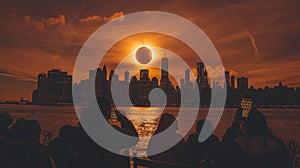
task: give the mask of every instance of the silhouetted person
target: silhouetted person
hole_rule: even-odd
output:
[[[50,154],[55,162],[56,168],[70,167],[69,163],[71,162],[72,154],[72,138],[77,138],[74,136],[74,132],[76,128],[69,125],[64,125],[59,131],[59,137],[58,137],[51,141],[48,147],[50,152]]]
[[[107,168],[122,167],[129,167],[129,158],[111,152],[103,148],[91,139],[85,131],[79,122],[78,127],[72,127],[66,126],[62,128],[60,132],[59,137],[52,141],[49,146],[52,155],[58,167],[65,167],[80,168],[85,167],[94,168],[103,167]],[[110,100],[104,97],[99,97],[101,98],[97,98],[97,102],[102,114],[107,122],[109,120],[111,112]],[[93,113],[92,108],[86,108],[81,115],[82,119],[89,119]],[[114,126],[112,127],[123,133],[127,133],[134,136],[137,135],[135,130],[128,131],[128,127],[126,128],[121,128]],[[124,125],[133,125],[128,123],[125,118],[122,118]],[[126,146],[127,149],[132,146]],[[101,135],[107,138],[106,135]],[[102,124],[100,122],[98,126]],[[66,156],[60,156],[64,154]],[[62,152],[63,154],[59,153]]]
[[[6,138],[9,134],[10,131],[9,126],[12,124],[13,120],[9,114],[7,113],[0,113],[0,137],[2,137]]]
[[[18,167],[31,168],[48,167],[52,167],[52,162],[51,164],[49,153],[48,155],[47,149],[44,145],[40,144],[40,140],[41,128],[39,122],[35,120],[18,119],[12,128],[8,144],[8,151],[7,155],[8,157],[9,167]]]
[[[161,117],[158,127],[154,134],[155,135],[159,134],[160,133],[169,128],[169,126],[171,130],[171,132],[164,138],[159,141],[157,139],[151,138],[148,147],[148,153],[152,146],[156,146],[159,147],[161,142],[162,143],[167,143],[175,138],[177,138],[181,139],[178,143],[166,151],[162,152],[162,153],[151,156],[148,157],[152,160],[170,162],[182,163],[183,161],[182,156],[185,142],[183,137],[179,134],[177,133],[178,129],[178,123],[176,119],[173,115],[166,113],[164,113]],[[174,126],[170,127],[172,125],[174,122]]]
[[[121,126],[122,127],[115,126],[117,125],[112,125],[113,128],[122,133],[131,136],[138,137],[138,134],[135,129],[134,126],[130,120],[124,115],[119,111],[114,111],[116,112],[117,120],[120,122]],[[104,97],[99,97],[97,100],[99,107],[102,113],[106,120],[107,121],[110,119],[111,115],[111,106],[110,101],[108,98]],[[132,147],[138,143],[138,141],[137,141],[135,142],[134,142],[128,146],[123,146],[123,148],[128,148]]]
[[[39,122],[36,120],[29,120],[25,126],[25,131],[27,147],[28,150],[27,151],[28,163],[29,167],[35,168],[46,167],[51,167],[52,165],[50,159],[50,157],[45,146],[40,143],[41,128]]]
[[[116,110],[117,120],[120,122],[121,126],[122,127],[116,129],[123,133],[131,136],[138,137],[138,133],[136,131],[134,126],[130,120],[124,115],[121,112],[117,111]],[[133,144],[132,145],[132,146],[136,144],[137,143]]]
[[[225,143],[230,142],[236,137],[242,135],[242,133],[240,129],[240,125],[243,119],[242,116],[242,109],[240,108],[238,108],[234,117],[234,120],[232,124],[227,130],[223,136],[222,140],[222,144],[227,144]],[[255,112],[253,108],[249,113],[253,113]]]
[[[138,137],[138,134],[135,129],[134,126],[130,120],[124,115],[120,112],[118,111],[114,111],[116,112],[117,120],[121,123],[121,127],[115,126],[117,125],[112,125],[113,128],[122,133],[131,136]],[[129,167],[129,157],[127,157],[109,152],[105,151],[106,152],[102,152],[104,156],[104,157],[108,158],[107,161],[107,167]],[[97,99],[100,110],[107,121],[110,119],[111,115],[111,108],[110,101],[106,98],[101,97]],[[134,146],[138,143],[138,140],[130,144],[125,145],[127,146],[122,146],[122,149],[127,149],[126,153],[129,149],[130,148]]]
[[[266,168],[270,167],[275,168],[291,168],[291,160],[288,152],[283,142],[272,134],[267,125],[266,119],[262,113],[254,109],[254,111],[249,114],[249,116],[240,123],[240,129],[242,134],[232,138],[231,142],[227,142],[223,156],[224,160],[225,167],[236,168],[241,168],[239,167],[248,168]]]
[[[25,131],[25,126],[27,123],[29,121],[23,118],[18,118],[20,119],[17,119],[13,126],[11,128],[10,137],[9,135],[10,140],[21,142],[19,141],[25,141],[26,136]]]
[[[4,138],[0,137],[0,166],[3,167],[9,167],[9,163],[7,154],[8,152],[8,146]]]
[[[57,168],[70,168],[68,167],[76,168],[87,167],[91,168],[95,167],[111,167],[109,162],[112,162],[111,158],[108,158],[107,155],[108,151],[107,151],[101,147],[89,137],[82,127],[79,122],[78,127],[66,125],[61,128],[59,132],[59,137],[51,141],[49,145],[49,150],[55,162]],[[101,100],[98,104],[105,118],[109,117],[110,109],[110,104],[109,100],[105,99]],[[81,117],[86,118],[84,117],[89,117],[91,110],[89,107],[82,112]]]
[[[220,142],[219,144],[219,139],[213,134],[208,137],[205,141],[200,143],[199,140],[199,135],[203,127],[205,122],[207,122],[209,128],[207,129],[213,130],[213,126],[211,122],[207,120],[201,120],[197,122],[196,127],[196,133],[189,135],[188,139],[185,145],[184,155],[184,159],[186,163],[194,165],[199,165],[201,161],[208,160],[206,161],[216,162],[219,160],[219,156],[221,149]]]

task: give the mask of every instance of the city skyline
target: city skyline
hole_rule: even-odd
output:
[[[93,95],[91,90],[93,84],[96,97],[108,97],[113,102],[118,102],[126,106],[132,103],[136,106],[150,106],[149,95],[152,89],[159,88],[163,90],[167,98],[167,106],[178,106],[182,103],[187,104],[194,105],[195,101],[194,99],[196,92],[199,92],[201,105],[209,105],[212,90],[216,94],[224,92],[226,88],[227,96],[226,107],[237,106],[241,97],[252,97],[258,105],[264,106],[277,105],[299,105],[300,89],[290,88],[279,83],[277,87],[271,88],[268,87],[255,89],[253,86],[249,86],[249,81],[247,77],[239,77],[235,79],[235,76],[230,74],[230,71],[223,71],[225,79],[223,84],[218,81],[210,82],[206,66],[201,62],[197,62],[197,70],[196,74],[197,78],[191,81],[191,73],[189,67],[185,71],[185,78],[180,79],[180,82],[175,82],[170,80],[172,75],[167,72],[169,69],[169,62],[165,53],[161,60],[160,77],[149,78],[150,70],[146,68],[140,69],[136,75],[129,78],[130,74],[128,71],[124,71],[124,76],[123,80],[119,78],[119,74],[116,74],[115,70],[108,71],[106,65],[93,70],[89,70],[89,78],[81,81],[72,85],[72,76],[58,69],[49,70],[47,74],[43,73],[38,74],[38,78],[37,89],[32,92],[32,104],[53,104],[70,103],[75,102],[83,105],[89,104],[90,99]],[[72,87],[75,92],[71,93]],[[284,97],[284,101],[280,100]],[[187,95],[183,97],[182,94]],[[95,80],[91,79],[95,77]],[[129,95],[129,101],[127,95]],[[90,82],[95,81],[95,83]]]
[[[280,86],[278,85],[282,85],[286,87],[296,89],[300,88],[300,87],[291,87],[282,81],[279,81],[276,85],[272,86],[264,85],[266,86],[258,87],[254,85],[250,85],[251,81],[251,79],[246,76],[235,76],[233,73],[231,76],[231,71],[224,70],[225,76],[225,83],[210,83],[208,80],[208,85],[211,89],[216,88],[224,89],[225,84],[231,88],[233,87],[235,89],[239,89],[239,82],[239,80],[243,80],[243,79],[247,81],[246,84],[240,84],[241,85],[243,85],[242,88],[245,89],[245,85],[247,86],[247,89],[257,89],[274,88]],[[162,79],[157,76],[151,75],[150,79],[151,70],[146,68],[143,69],[140,69],[139,73],[134,74],[136,75],[132,75],[126,70],[124,71],[124,75],[122,75],[114,73],[115,77],[116,77],[121,81],[129,81],[134,77],[135,77],[140,80],[141,75],[140,72],[143,71],[148,71],[147,75],[151,81],[155,78],[158,80],[158,84],[160,84]],[[17,98],[13,100],[8,100],[0,99],[0,101],[18,101],[22,99],[27,100],[32,100],[32,91],[31,89],[31,94],[28,96],[21,95],[17,96]],[[184,84],[186,87],[187,73],[187,69],[189,73],[190,76],[192,72],[193,73],[190,68],[187,68],[185,72],[185,78],[181,78],[181,80],[183,80],[185,84]],[[170,79],[173,85],[174,83],[178,84],[173,86],[175,87],[179,87],[181,90],[182,86],[182,82],[180,81],[175,81],[175,83],[173,78]],[[68,74],[68,72],[61,71],[61,69],[59,68],[54,68],[47,71],[59,71],[65,74]],[[39,76],[43,74],[47,74],[44,72],[40,72],[37,76],[37,80],[35,83],[35,87],[39,85],[38,82]],[[198,80],[197,79],[193,81],[190,77],[189,80],[192,85]],[[107,72],[111,72],[115,70],[111,69],[111,70],[104,65],[106,67],[107,71]],[[231,82],[228,82],[226,74],[230,74],[229,77],[229,81]],[[109,75],[105,78],[110,81],[110,79]],[[74,85],[79,84],[84,81],[80,81],[79,83],[74,83],[76,84]],[[195,71],[195,76],[199,75]],[[232,87],[232,82],[234,82],[234,84]],[[72,75],[68,75],[66,76],[71,76],[72,78]],[[208,78],[209,80],[209,75]]]

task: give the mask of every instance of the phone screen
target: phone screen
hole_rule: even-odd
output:
[[[251,112],[252,107],[252,103],[253,103],[252,99],[243,98],[241,99],[241,103],[240,105],[242,109],[242,117],[243,117],[247,118],[249,114],[250,110]]]

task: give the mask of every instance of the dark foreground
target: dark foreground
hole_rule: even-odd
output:
[[[102,148],[92,140],[88,136],[80,125],[76,126],[65,125],[60,129],[58,137],[54,139],[47,145],[40,144],[41,130],[39,122],[35,120],[27,120],[23,118],[18,119],[12,126],[13,121],[9,115],[5,113],[0,113],[0,167],[23,167],[27,168],[54,167],[130,167],[134,166],[161,167],[165,168],[172,167],[199,167],[207,168],[211,167],[232,168],[238,167],[253,168],[264,168],[268,167],[279,168],[296,168],[298,164],[296,143],[291,142],[287,146],[269,130],[263,114],[257,111],[251,112],[247,120],[240,116],[238,110],[234,122],[227,130],[221,141],[215,135],[211,135],[207,140],[201,143],[198,142],[198,135],[202,128],[204,121],[199,121],[196,125],[196,132],[190,135],[185,142],[184,139],[172,148],[160,154],[141,159],[127,157],[114,154]],[[118,119],[120,123],[120,128],[113,126],[118,130],[133,136],[138,136],[133,126],[126,117],[118,115]],[[173,116],[165,112],[161,118],[155,134],[159,133],[170,126],[173,122],[177,122]],[[149,145],[155,145],[160,143],[150,140]],[[181,136],[176,133],[178,128],[174,128],[174,135],[169,136]]]

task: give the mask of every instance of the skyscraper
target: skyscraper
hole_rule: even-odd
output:
[[[231,77],[231,88],[234,89],[235,89],[235,76],[233,74]]]
[[[168,71],[168,58],[166,56],[166,51],[164,51],[164,56],[161,61],[161,76],[160,85],[162,89],[163,89],[167,88],[169,84]]]
[[[46,73],[41,73],[39,74],[38,75],[38,84],[37,88],[40,92],[41,91],[40,88],[41,88],[45,85],[46,79]]]
[[[140,80],[143,81],[141,80],[145,80],[149,81],[150,80],[149,77],[149,70],[147,69],[141,69],[140,72]]]
[[[241,78],[237,78],[237,87],[240,91],[244,91],[248,89],[248,78],[242,77]]]
[[[202,76],[203,78],[205,69],[204,63],[200,62],[201,63],[197,63],[197,81],[200,81],[201,79]]]
[[[181,89],[185,88],[185,81],[186,80],[182,79],[180,81],[180,87]]]
[[[226,86],[223,87],[226,88],[224,87],[228,88],[230,87],[230,72],[229,71],[225,71],[225,80],[226,84],[225,82]]]
[[[128,83],[129,81],[129,73],[130,72],[126,71],[124,73],[124,81]]]
[[[164,53],[164,56],[161,61],[161,78],[168,78],[168,58],[166,56],[166,50]]]
[[[54,103],[68,103],[72,102],[72,76],[67,74],[67,72],[63,72],[59,69],[53,69],[49,71],[48,72],[46,76],[46,73],[42,73],[38,74],[38,83],[37,90],[35,94],[35,103],[45,104]]]
[[[108,89],[109,89],[108,85],[106,81],[107,81],[107,70],[105,64],[103,68],[104,69],[99,68],[93,69],[95,70],[90,70],[89,73],[90,84],[89,84],[91,88],[94,87],[95,89],[95,93],[97,97],[101,96],[103,95],[108,96]],[[110,82],[113,76],[112,70],[111,73],[109,77],[110,80]],[[89,90],[89,95],[92,95],[92,92],[94,91]],[[95,86],[92,86],[93,85]]]
[[[208,76],[204,63],[200,62],[201,63],[197,63],[197,82],[200,89],[208,89],[209,87],[208,80]]]
[[[114,74],[114,70],[111,70],[109,76],[109,77],[110,82],[113,78]]]
[[[189,85],[190,81],[190,70],[188,67],[185,71],[185,81],[186,85]]]
[[[105,63],[103,69],[104,79],[107,80],[107,69]]]

